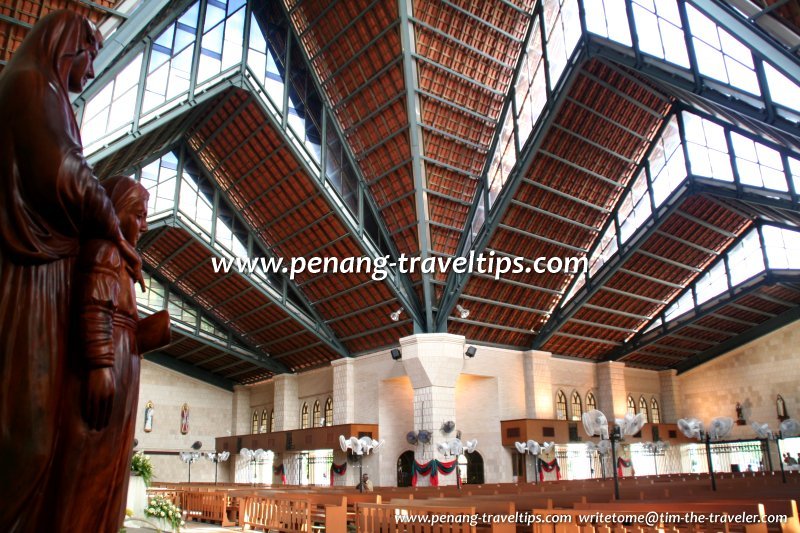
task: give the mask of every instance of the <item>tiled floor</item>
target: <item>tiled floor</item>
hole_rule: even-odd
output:
[[[237,531],[241,532],[241,528],[224,528],[216,525],[192,522],[188,522],[186,525],[181,527],[181,531],[190,531],[193,533],[212,533],[230,531]],[[145,524],[141,522],[131,522],[130,526],[125,526],[126,533],[151,533],[157,530],[153,527],[149,527]]]

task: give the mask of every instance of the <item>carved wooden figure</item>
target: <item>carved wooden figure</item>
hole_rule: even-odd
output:
[[[90,237],[106,238],[116,242],[136,278],[140,278],[140,260],[133,247],[124,240],[112,204],[83,156],[80,134],[67,93],[81,91],[94,72],[91,64],[102,42],[98,32],[86,18],[68,11],[56,11],[45,16],[34,26],[0,75],[0,259],[0,501],[0,531],[33,531],[42,512],[56,512],[44,499],[55,454],[55,442],[66,365],[71,299],[71,284],[80,241]]]
[[[71,509],[54,518],[55,531],[78,531],[117,532],[121,526],[124,514],[137,409],[141,354],[169,343],[169,315],[165,310],[140,321],[137,314],[134,277],[115,243],[105,240],[95,239],[84,242],[79,256],[75,298],[77,319],[75,334],[77,342],[72,350],[62,405],[63,409],[58,447],[65,452],[56,458],[54,471],[53,500],[57,509]],[[130,244],[135,245],[141,233],[146,232],[147,191],[131,178],[116,176],[102,182],[115,206],[123,233]]]

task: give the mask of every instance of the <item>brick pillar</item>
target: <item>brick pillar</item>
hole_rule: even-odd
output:
[[[298,396],[298,391],[297,376],[290,374],[281,374],[274,377],[274,385],[275,431],[291,430],[300,428],[300,418]]]
[[[415,459],[419,462],[424,463],[434,459],[448,463],[457,457],[444,456],[438,452],[436,444],[445,440],[439,429],[444,421],[456,421],[455,398],[455,384],[463,368],[465,347],[464,337],[455,335],[437,333],[414,335],[400,339],[403,365],[411,381],[414,392],[414,431],[425,430],[431,432],[432,438],[429,444],[416,444]],[[438,476],[440,486],[455,485],[457,473]],[[418,478],[418,486],[429,486],[430,477]]]
[[[332,362],[333,372],[333,425],[350,424],[355,423],[355,377],[354,360],[351,358],[342,358]]]
[[[598,409],[604,413],[612,425],[614,418],[623,418],[627,411],[627,401],[626,386],[624,374],[624,363],[618,362],[604,362],[596,365],[596,372],[598,388]]]
[[[679,384],[677,378],[677,372],[674,368],[667,370],[663,370],[659,372],[660,388],[660,419],[662,423],[674,423],[683,416],[681,398]]]
[[[523,355],[524,376],[525,382],[526,417],[530,419],[547,419],[554,418],[554,411],[551,372],[551,356],[550,352],[534,351],[525,351]]]

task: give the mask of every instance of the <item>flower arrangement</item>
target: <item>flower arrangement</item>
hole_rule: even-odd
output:
[[[143,452],[138,452],[133,455],[131,462],[131,474],[141,476],[146,486],[150,486],[153,475],[153,467],[149,457],[143,454]]]
[[[186,523],[182,520],[182,513],[180,508],[172,503],[171,501],[163,496],[155,495],[149,500],[149,504],[145,509],[145,516],[157,519],[163,521],[171,526],[172,531],[180,531],[180,527]]]

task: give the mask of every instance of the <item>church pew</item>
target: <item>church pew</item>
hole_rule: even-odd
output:
[[[183,496],[183,509],[186,520],[210,522],[218,522],[223,528],[237,525],[228,518],[228,492],[184,491]]]
[[[444,506],[427,505],[417,500],[402,504],[388,503],[375,504],[369,503],[356,504],[356,524],[358,533],[476,533],[476,527],[470,525],[470,519],[475,515],[475,508],[470,506]],[[400,516],[415,517],[428,517],[429,521],[404,522]],[[445,522],[432,523],[443,519]]]

